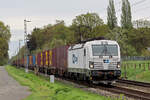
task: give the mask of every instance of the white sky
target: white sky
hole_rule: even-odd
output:
[[[11,30],[11,35],[12,35],[9,47],[9,54],[10,56],[15,55],[18,49],[18,41],[24,39],[24,22],[23,24],[24,19],[31,20],[32,22],[27,24],[28,32],[29,33],[31,33],[32,29],[36,27],[41,27],[48,24],[54,24],[56,19],[60,20],[64,20],[67,25],[69,25],[72,23],[72,19],[73,19],[78,15],[89,12],[95,12],[99,14],[99,15],[104,21],[106,23],[107,16],[107,12],[106,9],[108,5],[108,0],[0,0],[1,1],[0,6],[0,20],[4,22],[6,24],[10,26]],[[150,15],[149,11],[150,9],[150,0],[129,0],[132,6],[132,14],[133,20],[142,18],[146,18],[149,19]],[[121,14],[120,10],[121,6],[121,0],[114,0],[115,2],[116,11],[118,19],[119,21],[120,19],[120,14]],[[21,44],[23,45],[23,41]]]

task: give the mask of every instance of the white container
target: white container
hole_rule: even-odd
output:
[[[54,76],[54,75],[50,75],[50,83],[54,83],[54,79],[55,81]]]

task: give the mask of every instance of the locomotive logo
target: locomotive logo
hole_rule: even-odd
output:
[[[72,58],[73,64],[77,64],[78,62],[78,57],[74,54],[73,53]]]

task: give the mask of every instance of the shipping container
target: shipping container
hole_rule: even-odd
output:
[[[29,67],[29,56],[27,56],[27,64]]]
[[[43,67],[43,52],[39,53],[41,54],[40,59],[40,67]]]
[[[38,66],[38,54],[36,54],[35,57],[36,57],[35,62],[36,66]]]
[[[38,53],[37,56],[37,60],[36,58],[37,62],[37,66],[39,66],[40,68],[41,64],[41,53]]]
[[[29,67],[29,56],[25,56],[24,59],[25,59],[24,64],[25,68],[27,65],[27,63]]]
[[[46,51],[43,51],[42,54],[42,61],[43,67],[46,67]]]
[[[56,65],[57,61],[56,63],[57,59],[56,52],[57,54],[56,49],[55,47],[53,50],[52,48],[52,67],[56,68],[54,67],[58,66]]]
[[[25,59],[21,58],[20,62],[20,66],[23,66],[24,62],[23,60]]]
[[[54,48],[52,51],[52,67],[53,65],[54,69],[56,69],[56,70],[61,77],[63,75],[66,70],[67,72],[67,60],[68,54],[67,56],[68,52],[67,54],[68,50],[68,46],[60,46],[62,47]]]
[[[30,56],[29,57],[29,66],[32,66],[33,64],[33,59],[32,55]]]
[[[45,66],[48,67],[49,65],[49,53],[48,49],[45,53],[46,57],[45,55]]]
[[[27,64],[27,57],[24,56],[24,68]]]
[[[49,55],[48,59],[49,57],[48,61],[49,67],[52,67],[52,50],[49,50],[49,54],[48,57]]]
[[[32,57],[33,61],[32,66],[35,66],[36,64],[36,58],[34,54]]]

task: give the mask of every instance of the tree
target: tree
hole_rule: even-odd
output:
[[[117,19],[114,5],[114,0],[109,0],[109,5],[107,9],[107,25],[108,25],[110,29],[114,29],[117,25]]]
[[[29,42],[31,46],[31,48],[29,48],[31,52],[32,53],[36,53],[36,51],[45,50],[49,49],[62,45],[66,45],[70,44],[74,42],[73,35],[74,37],[73,32],[69,27],[65,26],[65,24],[63,20],[56,20],[56,24],[52,25],[51,24],[47,25],[42,28],[35,28],[30,36],[29,34],[28,36]]]
[[[71,25],[72,30],[74,30],[75,34],[76,37],[78,38],[77,41],[81,41],[89,38],[92,37],[93,33],[92,35],[93,30],[95,27],[103,25],[103,20],[97,15],[99,14],[93,13],[89,13],[85,14],[82,14],[78,16],[77,15],[75,19],[73,19],[72,27]]]
[[[108,25],[104,24],[105,25],[98,26],[93,29],[92,33],[92,37],[90,38],[101,37],[105,37],[106,34],[110,32],[110,27],[109,29]]]
[[[128,34],[131,32],[125,29],[117,28],[115,28],[109,32],[106,36],[108,39],[117,41],[119,43],[121,51],[121,55],[124,56],[136,56],[137,54],[137,52],[134,46],[131,45],[128,38]]]
[[[122,11],[121,20],[121,24],[122,28],[127,29],[131,29],[132,27],[132,20],[131,9],[130,4],[128,0],[122,0]]]
[[[0,47],[0,62],[1,60],[0,65],[6,64],[8,60],[8,47],[9,49],[8,44],[11,36],[10,31],[9,25],[8,27],[7,25],[5,26],[3,22],[0,21],[0,44],[1,42]]]
[[[139,29],[134,29],[130,30],[129,34],[127,35],[129,36],[128,39],[129,43],[135,48],[136,48],[136,52],[137,51],[139,55],[142,55],[142,51],[148,48],[149,46],[150,48],[150,33],[149,35],[150,31],[150,28],[137,28]]]

